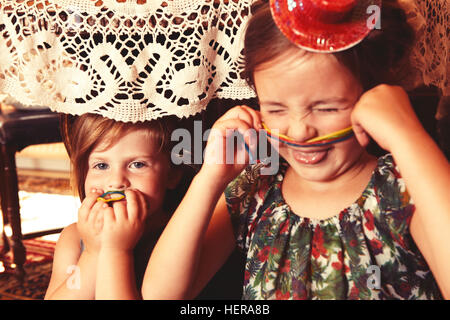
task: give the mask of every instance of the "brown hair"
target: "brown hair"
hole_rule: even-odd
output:
[[[381,14],[381,29],[375,29],[359,44],[342,52],[332,53],[344,66],[348,68],[359,81],[365,91],[382,83],[398,85],[409,69],[409,65],[406,61],[406,55],[414,40],[414,31],[407,23],[405,14],[394,0],[383,0]],[[262,64],[272,60],[281,54],[298,47],[292,43],[279,31],[272,18],[268,1],[257,1],[252,7],[253,15],[247,26],[244,45],[245,63],[243,74],[249,85],[255,90],[253,72]],[[306,51],[305,54],[314,54]]]
[[[74,190],[76,190],[81,200],[85,199],[85,181],[88,169],[88,159],[92,151],[101,143],[106,143],[105,149],[110,147],[117,138],[125,135],[133,131],[143,129],[148,133],[148,137],[159,145],[159,152],[167,153],[170,164],[170,153],[172,149],[171,133],[176,127],[176,119],[172,117],[166,117],[158,120],[135,123],[129,123],[121,122],[110,119],[94,114],[84,114],[74,119],[71,125],[65,127],[63,132],[66,148],[70,156],[72,167],[72,183]]]

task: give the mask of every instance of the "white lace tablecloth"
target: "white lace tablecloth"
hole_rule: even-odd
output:
[[[76,115],[92,112],[117,120],[131,122],[155,119],[167,115],[185,117],[201,112],[212,98],[244,99],[254,97],[254,93],[240,76],[243,44],[243,31],[250,14],[251,0],[167,0],[163,1],[147,0],[0,0],[0,92],[8,93],[25,105],[44,105],[55,111]]]
[[[406,81],[405,86],[410,89],[421,84],[429,85],[433,85],[439,88],[444,96],[450,96],[450,88],[449,84],[450,74],[450,0],[397,0],[407,14],[408,22],[412,25],[416,32],[416,42],[410,55],[411,63],[415,70],[412,70],[410,78]]]
[[[242,53],[244,29],[250,14],[250,5],[254,0],[0,0],[0,92],[10,94],[25,105],[44,105],[55,111],[76,115],[92,112],[117,120],[134,122],[154,119],[167,115],[186,117],[197,113],[204,109],[212,98],[248,99],[255,95],[240,76],[243,59]],[[445,95],[449,95],[449,15],[448,0],[398,0],[407,11],[409,20],[415,27],[418,37],[415,48],[411,53],[414,69],[405,86],[410,89],[422,83],[439,87]]]

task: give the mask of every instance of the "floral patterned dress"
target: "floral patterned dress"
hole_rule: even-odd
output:
[[[282,160],[277,176],[261,176],[256,166],[250,166],[227,187],[225,194],[238,246],[247,254],[243,294],[243,299],[442,299],[441,294],[429,268],[410,235],[409,224],[415,208],[390,154],[378,159],[378,163],[365,190],[357,201],[336,215],[323,220],[300,217],[292,212],[282,196],[281,187],[288,164]]]

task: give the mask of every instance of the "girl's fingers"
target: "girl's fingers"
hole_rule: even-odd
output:
[[[96,213],[95,222],[94,222],[97,229],[97,230],[101,230],[103,229],[103,225],[109,221],[114,221],[114,214],[112,208],[111,208],[106,204],[102,204],[99,209]]]
[[[261,122],[261,118],[259,112],[247,106],[243,105],[242,106],[238,106],[231,109],[224,114],[218,121],[227,120],[238,119],[243,121],[247,123],[249,127],[253,128],[258,130],[262,128]]]
[[[143,220],[146,218],[148,212],[149,206],[148,208],[148,203],[143,193],[142,194],[139,190],[135,190],[137,191],[135,192],[139,201],[139,217],[142,221]]]
[[[122,223],[128,220],[128,216],[127,207],[128,197],[126,201],[116,201],[112,203],[113,214],[115,218],[115,219],[118,223]]]
[[[239,107],[242,109],[242,112],[237,115],[240,120],[242,116],[244,116],[243,120],[244,120],[250,124],[251,124],[253,128],[257,130],[262,129],[261,118],[259,111],[257,111],[247,106],[244,105]]]
[[[230,119],[228,120],[218,121],[215,127],[213,128],[220,130],[222,133],[223,137],[225,137],[233,135],[235,131],[236,131],[240,132],[244,137],[249,131],[253,130],[254,131],[253,127],[250,125],[245,121],[241,119]]]
[[[244,140],[243,145],[247,151],[246,155],[245,155],[247,163],[250,155],[250,160],[253,160],[254,156],[256,153],[258,137],[258,130],[262,129],[261,117],[259,112],[247,106],[243,105],[232,108],[228,111],[217,121],[213,127],[213,129],[218,129],[221,134],[217,135],[222,138],[227,138],[234,135],[237,130],[242,136]],[[210,141],[214,141],[213,137]]]
[[[103,223],[107,225],[110,225],[116,222],[115,212],[114,212],[113,208],[106,204],[105,203],[106,207],[104,206],[102,207],[103,215]]]
[[[236,130],[241,134],[247,144],[254,143],[253,141],[250,141],[249,136],[256,132],[248,123],[242,120],[238,119],[231,119],[227,120],[218,121],[212,129],[208,138],[208,144],[215,144],[217,140],[221,141],[221,146],[224,147],[223,140],[231,137],[236,134]]]
[[[137,195],[138,191],[128,189],[128,190],[125,191],[126,199],[127,199],[126,203],[126,207],[128,214],[128,219],[132,220],[133,221],[138,218],[139,214],[142,208],[141,207],[140,200]]]
[[[365,130],[364,131],[363,127],[357,124],[355,124],[351,127],[353,127],[353,131],[357,140],[362,147],[367,147],[370,141],[369,137]]]
[[[248,162],[248,157],[247,153],[241,154],[235,151],[244,150],[244,146],[248,150],[250,145],[254,145],[255,143],[251,137],[252,136],[256,137],[256,131],[244,121],[239,119],[230,119],[217,122],[213,130],[211,130],[206,148],[204,152],[205,163],[212,164],[228,164],[235,163],[244,164]],[[233,136],[236,136],[236,131],[239,132],[238,136],[237,145],[233,140]]]
[[[359,109],[355,107],[351,115],[352,129],[354,133],[357,140],[362,147],[367,147],[370,141],[369,135],[362,125],[360,120],[361,118]]]
[[[100,219],[103,220],[103,212],[105,203],[98,201],[92,206],[92,207],[90,211],[88,219],[86,220],[88,224],[96,225],[97,223]]]
[[[234,135],[237,130],[240,133],[243,139],[243,143],[245,143],[245,148],[249,150],[246,151],[250,151],[254,152],[256,148],[258,135],[256,130],[252,126],[248,126],[247,122],[238,119],[234,120],[229,120],[223,124],[227,126],[226,133],[226,138],[230,137]]]
[[[252,115],[253,121],[253,125],[254,129],[259,130],[263,129],[261,116],[260,112],[249,107],[246,107],[248,112]]]
[[[94,189],[88,194],[87,194],[81,205],[78,213],[78,217],[79,221],[82,221],[87,222],[88,220],[93,207],[96,205],[98,196],[102,194],[101,190]]]
[[[257,156],[257,154],[258,134],[255,132],[246,131],[248,132],[244,135],[245,147],[247,152],[248,160],[252,162],[252,165],[255,160],[256,160]]]

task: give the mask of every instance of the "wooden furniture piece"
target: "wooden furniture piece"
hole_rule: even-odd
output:
[[[18,109],[11,106],[4,105],[0,105],[0,192],[1,208],[3,219],[3,228],[2,232],[3,244],[2,255],[12,250],[12,265],[19,280],[23,281],[25,273],[23,265],[26,259],[26,252],[22,240],[56,232],[61,230],[51,230],[23,236],[21,229],[21,223],[18,190],[18,178],[16,170],[15,153],[30,145],[58,142],[62,141],[60,132],[59,121],[59,114],[53,112],[48,109]]]

